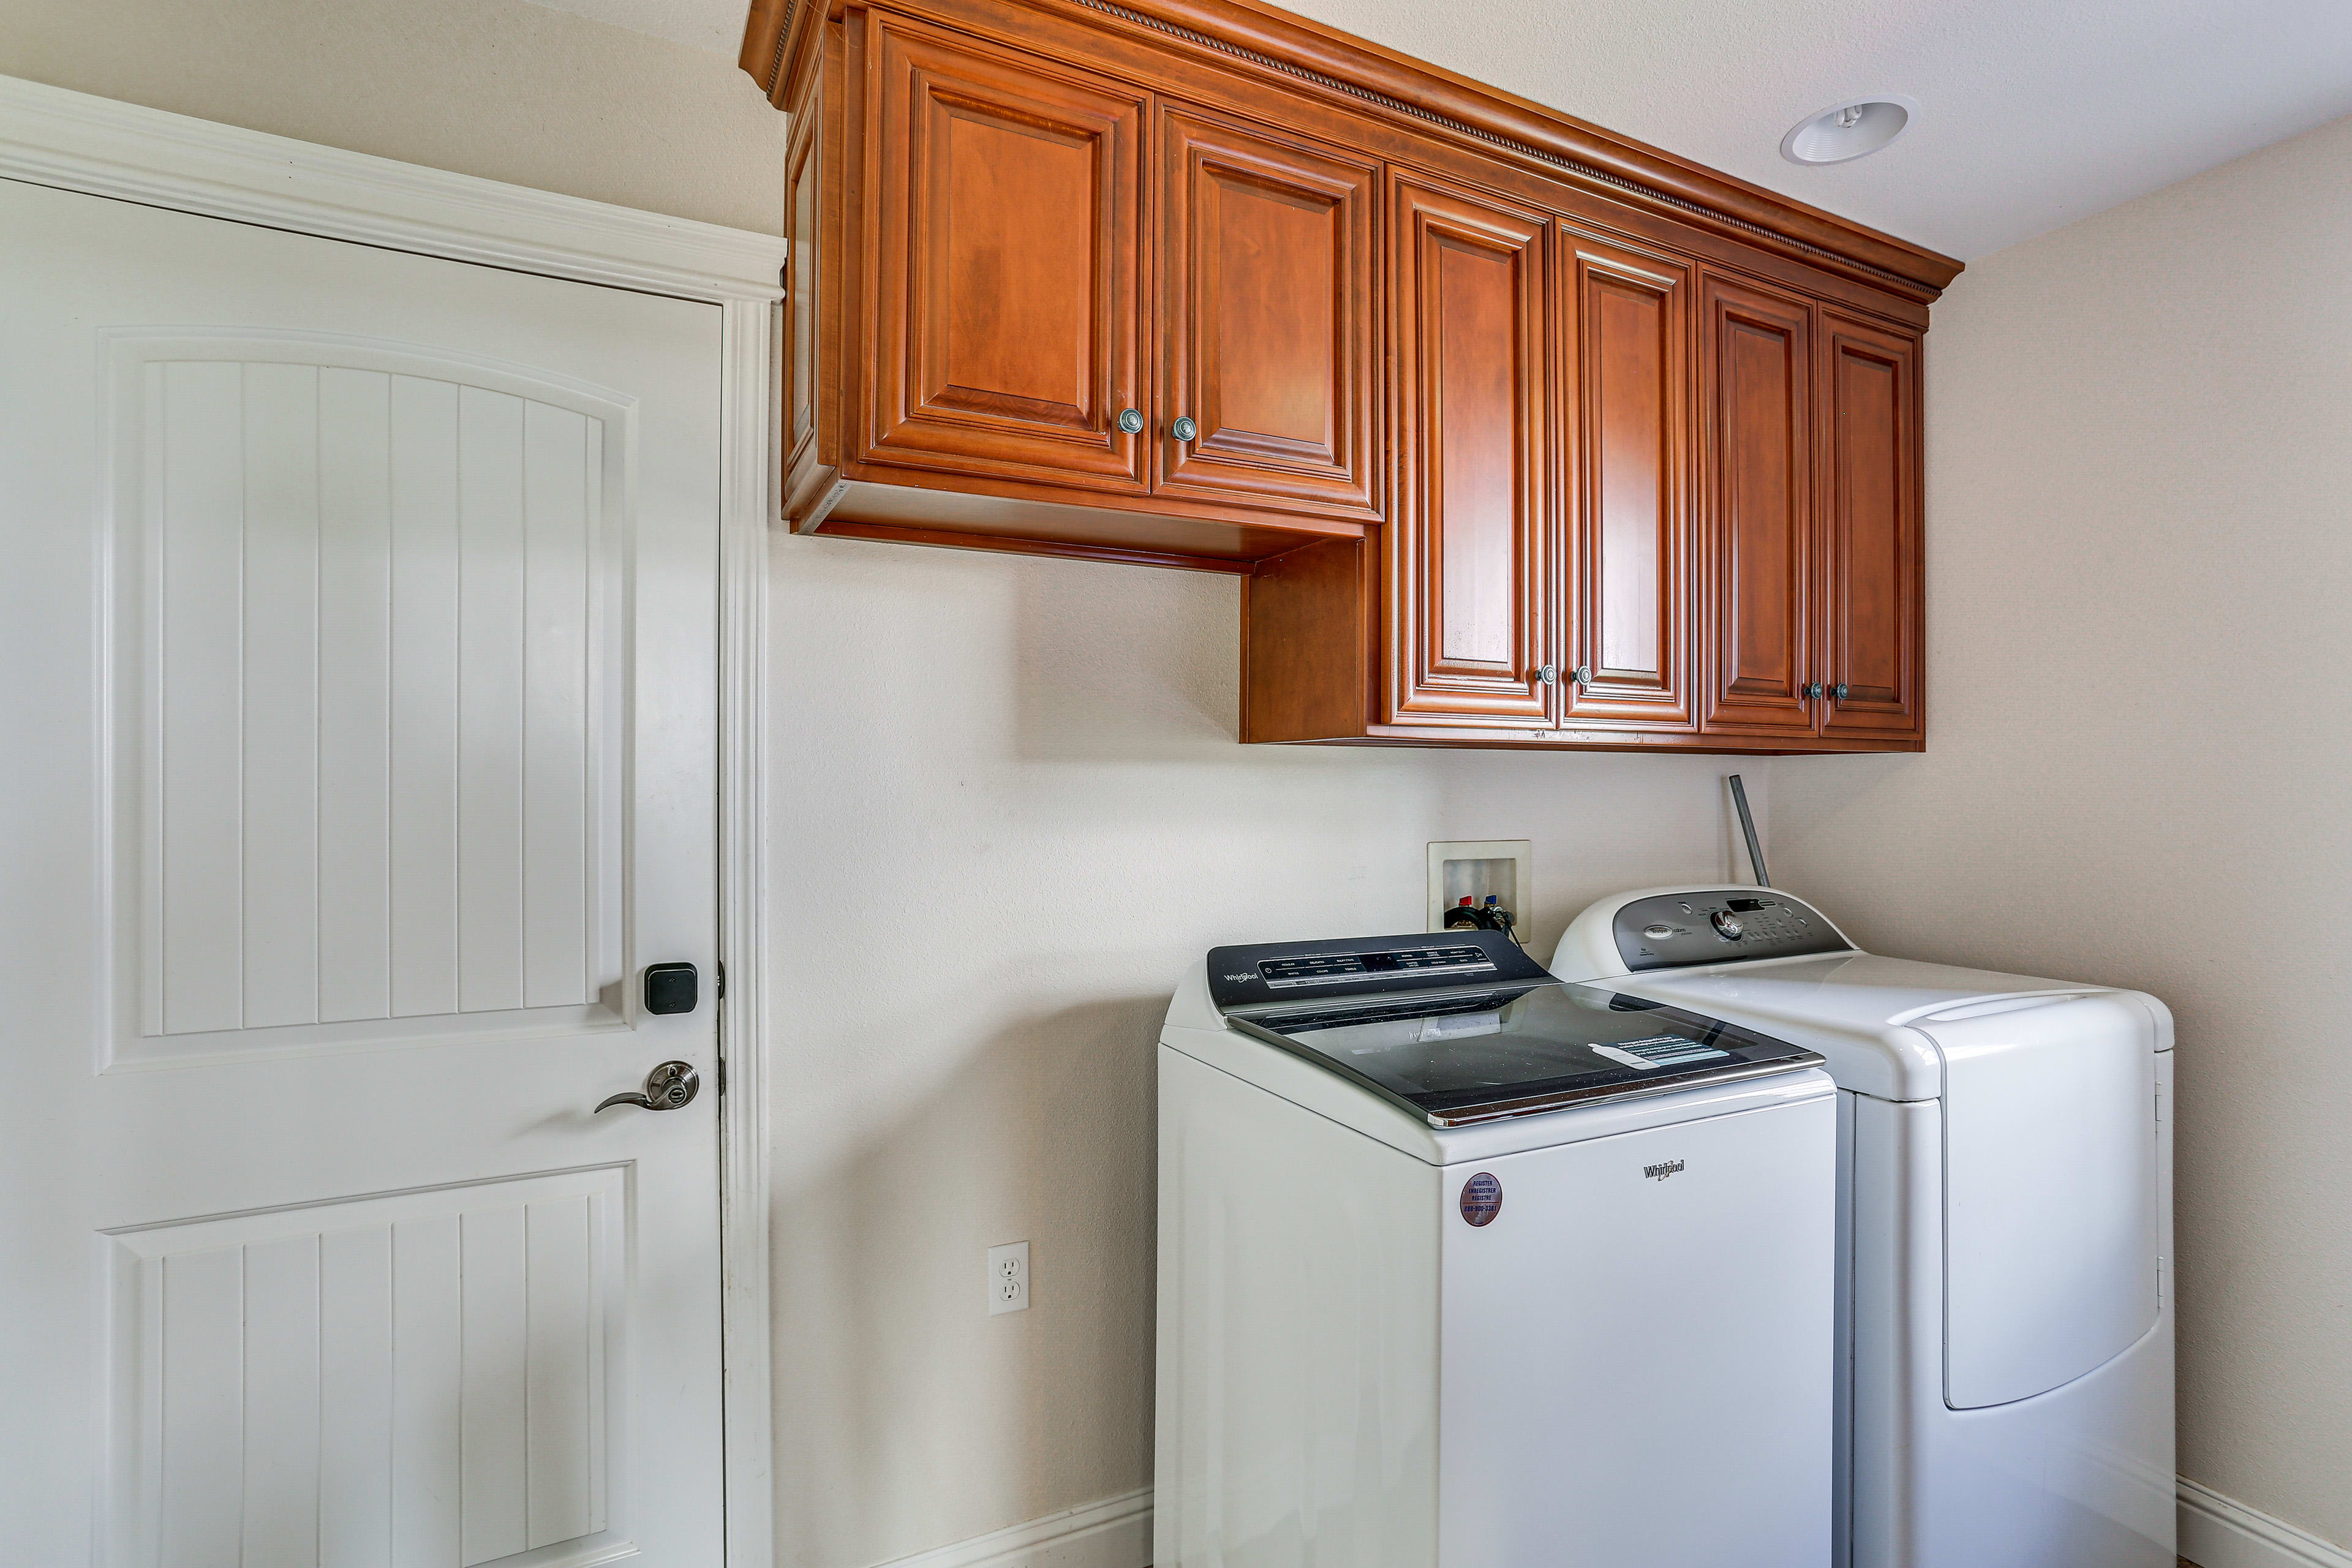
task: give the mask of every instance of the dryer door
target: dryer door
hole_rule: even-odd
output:
[[[1990,1406],[2030,1397],[2073,1381],[2119,1354],[2156,1323],[2158,1303],[2154,1046],[2149,1016],[2125,997],[2105,994],[1955,1008],[1912,1024],[1936,1040],[1945,1058],[1946,1398],[1954,1409]]]

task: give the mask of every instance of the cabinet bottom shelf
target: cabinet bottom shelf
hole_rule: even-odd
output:
[[[1348,521],[1300,518],[1295,525],[1066,502],[1025,495],[1001,495],[861,480],[839,480],[823,505],[807,508],[816,520],[796,521],[794,531],[814,534],[1246,574],[1261,562],[1319,541],[1360,541],[1364,526]]]

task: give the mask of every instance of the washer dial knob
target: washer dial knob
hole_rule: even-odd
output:
[[[1710,921],[1717,932],[1724,940],[1735,942],[1740,940],[1744,933],[1744,929],[1739,920],[1727,909],[1711,912]]]

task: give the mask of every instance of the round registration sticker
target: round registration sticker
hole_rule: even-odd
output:
[[[1480,1173],[1472,1176],[1464,1185],[1460,1198],[1460,1209],[1465,1220],[1474,1227],[1482,1227],[1492,1223],[1498,1215],[1502,1204],[1502,1188],[1499,1180],[1490,1173]]]

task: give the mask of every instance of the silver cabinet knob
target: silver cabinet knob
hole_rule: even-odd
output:
[[[1130,435],[1139,433],[1144,429],[1145,420],[1140,411],[1132,407],[1122,409],[1117,416],[1117,423],[1119,429]]]
[[[1580,665],[1570,671],[1570,679],[1580,687],[1590,687],[1593,680],[1593,673],[1591,665]]]
[[[1545,685],[1556,684],[1558,678],[1558,670],[1554,664],[1548,663],[1541,666],[1537,672],[1538,681]]]
[[[1174,438],[1181,442],[1192,442],[1198,435],[1198,426],[1191,416],[1180,416],[1172,422],[1171,432]]]
[[[595,1108],[596,1114],[615,1106],[632,1106],[655,1110],[676,1110],[690,1104],[699,1091],[698,1071],[688,1062],[674,1060],[659,1064],[647,1074],[640,1092],[624,1092],[609,1097]]]
[[[1824,690],[1822,684],[1818,681],[1801,686],[1801,697],[1806,700],[1818,700],[1823,696]]]
[[[1843,702],[1847,699],[1850,689],[1848,683],[1841,682],[1830,688],[1830,695],[1832,700]]]

